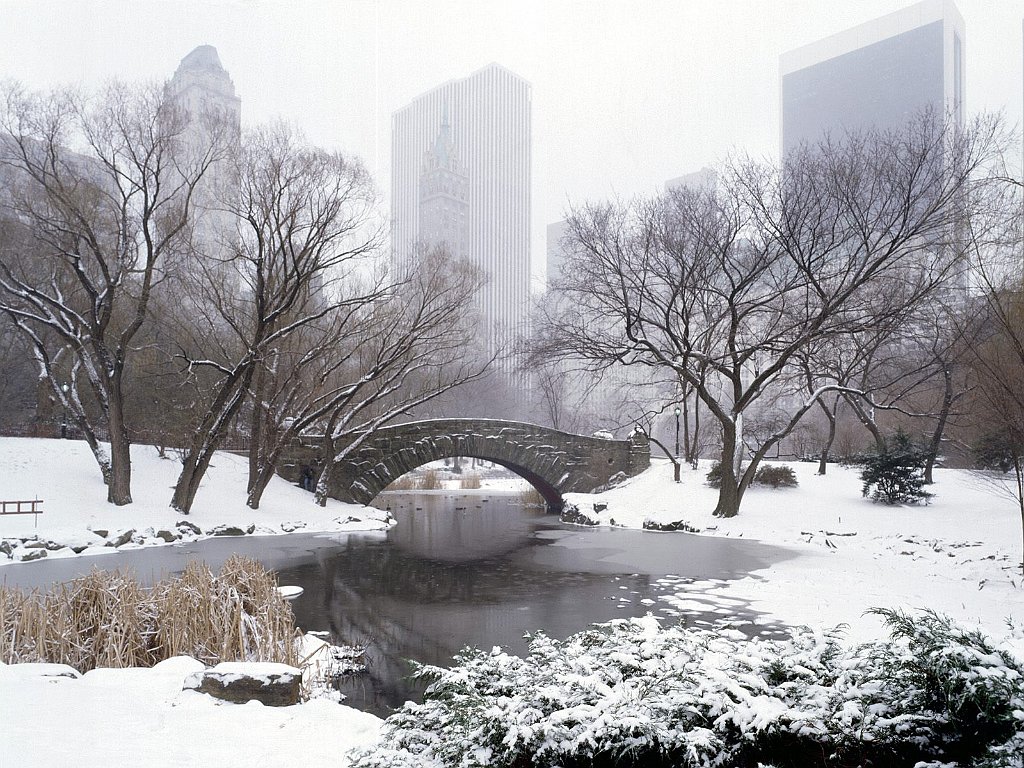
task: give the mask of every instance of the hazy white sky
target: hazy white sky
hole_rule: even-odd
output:
[[[774,155],[778,144],[778,56],[783,52],[912,4],[912,0],[261,0],[0,0],[0,74],[38,87],[70,82],[97,84],[110,77],[160,79],[171,77],[181,58],[200,43],[214,44],[242,99],[244,124],[281,116],[301,126],[313,142],[361,155],[386,195],[389,176],[390,114],[421,92],[496,60],[530,81],[533,87],[534,263],[543,261],[543,227],[560,218],[568,202],[656,191],[668,179],[699,169],[736,149]],[[1024,5],[1020,0],[956,0],[966,23],[966,87],[968,111],[1004,110],[1010,123],[1020,123],[1022,108],[1022,20]]]

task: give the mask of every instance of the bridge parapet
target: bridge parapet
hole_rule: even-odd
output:
[[[560,508],[562,494],[572,492],[590,492],[604,485],[617,476],[634,477],[650,465],[650,452],[646,437],[638,432],[625,441],[576,435],[522,422],[480,419],[436,419],[389,426],[377,431],[332,470],[329,479],[329,492],[332,498],[366,504],[398,477],[426,463],[455,456],[472,457],[494,462],[522,476],[538,490],[551,508]]]

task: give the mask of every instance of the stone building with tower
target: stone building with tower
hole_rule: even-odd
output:
[[[218,140],[226,140],[238,147],[241,130],[241,99],[237,94],[231,77],[221,63],[216,48],[210,45],[200,45],[183,58],[167,86],[167,95],[188,115],[187,142],[191,151],[202,152],[214,138],[214,134],[221,134]],[[234,220],[228,212],[221,210],[221,201],[228,200],[237,194],[237,185],[230,160],[226,158],[212,165],[197,190],[196,243],[204,250],[220,250],[234,237]]]

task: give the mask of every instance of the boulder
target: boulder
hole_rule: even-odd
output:
[[[280,527],[283,532],[288,533],[294,532],[296,530],[302,529],[306,527],[306,523],[302,521],[291,521],[282,523]]]
[[[680,531],[692,533],[699,533],[700,529],[691,525],[685,521],[674,521],[662,523],[648,519],[644,519],[642,526],[644,530],[666,531]]]
[[[197,536],[202,534],[201,528],[197,525],[189,521],[181,520],[177,522],[175,527],[182,532],[187,531]]]
[[[352,523],[356,523],[361,522],[361,519],[353,516],[345,516],[344,518],[340,517],[334,519],[334,523],[340,525],[344,525]]]
[[[16,547],[20,546],[21,541],[17,539],[4,539],[0,541],[0,553],[1,553],[9,558],[12,556],[12,553]]]
[[[180,533],[171,531],[166,529],[161,529],[155,532],[155,537],[161,539],[166,542],[169,543],[179,540],[181,537]]]
[[[239,527],[228,525],[220,525],[211,529],[209,533],[214,536],[241,536],[246,535],[246,531]]]
[[[109,535],[109,530],[107,529],[93,528],[95,529],[89,529],[97,536],[106,539]]]
[[[26,679],[35,678],[58,678],[77,679],[82,676],[77,670],[67,664],[40,662],[27,662],[8,665],[4,667],[5,675],[10,678]]]
[[[136,533],[135,529],[126,529],[113,533],[108,540],[110,546],[119,547],[132,541]]]
[[[565,503],[559,519],[563,522],[572,524],[592,526],[600,525],[600,521],[589,516],[573,504]]]
[[[44,558],[48,555],[48,551],[44,548],[32,548],[30,549],[22,548],[19,554],[19,560],[22,562],[28,562]]]
[[[302,674],[301,670],[287,665],[271,663],[250,663],[224,662],[204,671],[195,673],[186,678],[183,688],[207,694],[219,699],[234,703],[244,703],[255,700],[267,706],[287,706],[299,703]]]

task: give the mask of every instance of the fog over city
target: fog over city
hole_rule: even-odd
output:
[[[524,1],[505,3],[464,0],[334,0],[223,0],[172,2],[168,0],[0,0],[0,74],[38,88],[69,82],[94,85],[112,77],[161,80],[171,77],[183,56],[200,44],[214,45],[241,98],[243,124],[249,125],[280,116],[301,126],[312,142],[362,156],[383,194],[388,195],[391,114],[425,91],[496,61],[531,82],[533,111],[532,254],[534,274],[543,269],[545,225],[562,218],[568,203],[659,191],[666,180],[697,170],[738,149],[758,156],[779,154],[779,57],[782,53],[911,5],[907,0],[746,0]],[[1021,5],[1013,0],[962,0],[956,4],[966,21],[966,111],[1003,110],[1010,124],[1021,122]]]
[[[0,0],[0,767],[257,766],[261,768],[790,767],[1024,768],[1024,2],[1010,0]]]

